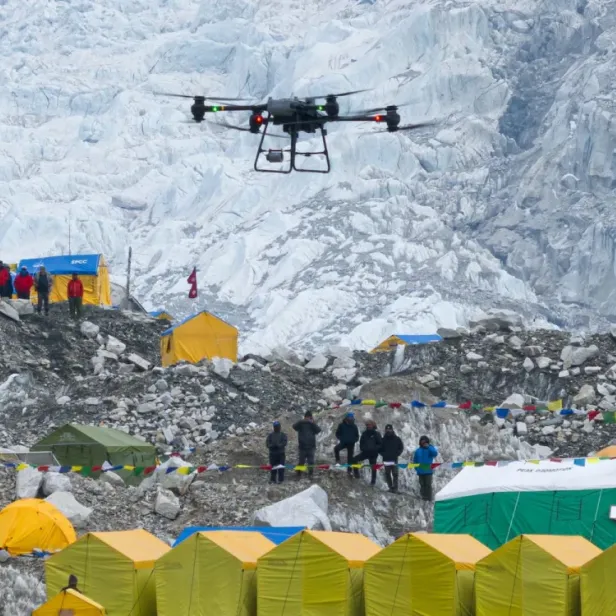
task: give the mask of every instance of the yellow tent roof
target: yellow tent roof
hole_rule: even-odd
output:
[[[345,558],[351,564],[364,562],[380,551],[382,548],[363,535],[354,533],[347,533],[327,531],[307,531],[301,532],[308,534],[327,546]]]
[[[602,552],[602,550],[583,537],[578,536],[536,535],[524,535],[524,537],[532,542],[558,560],[570,570],[575,571]]]
[[[596,453],[596,457],[616,457],[616,445],[613,445],[605,447]]]
[[[241,562],[245,568],[256,568],[258,558],[262,556],[270,550],[275,547],[274,543],[258,532],[230,531],[217,531],[213,532],[201,531],[199,535],[211,541],[226,551]]]
[[[472,568],[480,560],[492,552],[490,549],[469,534],[443,534],[421,533],[408,533],[414,538],[422,541],[433,548],[437,550],[457,564],[467,565]]]
[[[59,593],[35,610],[31,616],[62,616],[65,610],[72,616],[105,616],[106,613],[104,607],[88,598],[84,595],[71,589],[68,589]]]
[[[170,550],[170,546],[165,543],[150,533],[143,529],[137,529],[126,531],[96,532],[89,533],[91,536],[95,537],[130,560],[137,564],[144,566],[153,566],[154,562]]]
[[[63,549],[76,541],[75,531],[69,520],[52,504],[40,499],[20,499],[10,504],[0,512],[0,548],[5,549],[13,556],[31,553],[35,550],[42,550],[48,552],[56,552]]]

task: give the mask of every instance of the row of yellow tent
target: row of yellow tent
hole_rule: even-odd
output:
[[[72,601],[72,616],[188,616],[212,614],[219,616],[580,616],[606,616],[616,614],[616,585],[610,583],[611,568],[616,562],[616,546],[603,551],[582,537],[568,536],[521,535],[493,552],[470,535],[406,534],[384,549],[360,534],[304,530],[276,546],[259,532],[199,531],[172,548],[144,530],[88,533],[45,562],[48,602],[32,616],[59,616],[59,606]],[[81,596],[65,589],[70,574],[77,576]]]

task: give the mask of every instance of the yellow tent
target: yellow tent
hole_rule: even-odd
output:
[[[164,331],[161,336],[160,348],[162,365],[169,366],[183,360],[192,363],[196,363],[204,359],[211,359],[215,357],[227,358],[236,363],[238,351],[238,330],[209,312],[203,311]]]
[[[69,520],[53,505],[43,500],[37,499],[20,499],[10,504],[0,512],[0,549],[4,549],[14,556],[31,553],[36,550],[52,553],[63,549],[67,546],[76,541],[76,535],[73,527]]]
[[[107,616],[104,608],[84,595],[69,588],[68,590],[62,591],[44,604],[32,612],[32,616]]]
[[[363,568],[366,561],[380,551],[380,547],[364,536],[359,534],[305,530],[293,536],[277,546],[258,560],[257,573],[258,600],[257,607],[259,616],[363,616]]]
[[[611,445],[601,450],[596,453],[596,457],[605,457],[616,458],[616,445]]]
[[[158,616],[192,616],[196,614],[214,614],[218,616],[256,616],[256,573],[257,559],[273,548],[275,544],[257,532],[217,531],[194,533],[157,561],[155,566],[156,592]]]
[[[520,535],[502,546],[477,563],[475,576],[476,616],[571,616],[580,616],[580,568],[601,553],[600,549],[581,536],[531,535]]]
[[[433,616],[466,616],[473,611],[473,592],[475,564],[490,553],[489,549],[470,535],[410,533],[401,537],[367,561],[364,568],[364,587],[366,607],[366,616],[404,616],[412,614],[429,614]]]
[[[581,569],[580,580],[580,585],[582,612],[582,616],[613,616],[616,612],[616,586],[612,578],[616,565],[616,545],[613,545],[583,565]]]
[[[83,304],[112,306],[109,272],[103,255],[89,255],[68,255],[31,259],[24,259],[20,261],[19,268],[25,266],[34,277],[40,266],[44,266],[53,279],[53,284],[49,299],[52,303],[68,301],[68,284],[73,273],[77,273],[84,287]],[[36,292],[33,287],[31,294],[32,301],[37,302]]]
[[[69,575],[73,574],[77,577],[79,589],[90,598],[104,606],[109,616],[156,616],[156,602],[153,572],[155,561],[169,551],[169,546],[143,529],[128,531],[88,533],[64,550],[48,559],[45,564],[47,589],[48,596],[58,593],[68,582]]]

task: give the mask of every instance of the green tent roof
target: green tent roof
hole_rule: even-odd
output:
[[[141,451],[155,451],[154,445],[144,442],[122,431],[113,428],[92,426],[76,424],[67,424],[55,430],[50,434],[35,444],[31,449],[34,450],[40,450],[48,446],[55,445],[61,445],[78,444],[85,445],[97,443],[109,451],[131,449]],[[71,434],[73,438],[67,439],[65,434]]]

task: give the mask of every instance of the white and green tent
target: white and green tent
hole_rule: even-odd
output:
[[[597,460],[595,464],[584,460],[585,466],[575,464],[572,459],[560,462],[544,461],[537,463],[518,461],[507,463],[499,462],[499,466],[466,467],[436,495],[434,533],[470,534],[493,550],[521,534],[581,535],[604,549],[616,543],[616,460]]]

